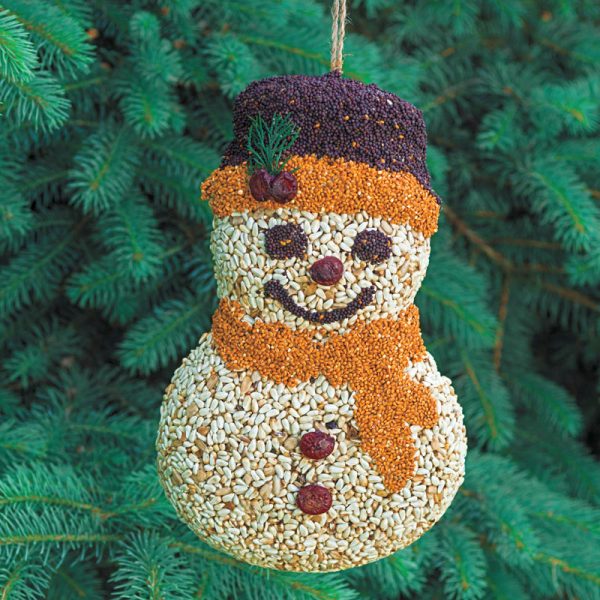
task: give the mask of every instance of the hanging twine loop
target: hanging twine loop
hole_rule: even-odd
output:
[[[334,0],[332,7],[332,31],[331,50],[330,65],[331,71],[336,71],[342,74],[343,56],[343,46],[345,34],[346,11],[346,0]]]

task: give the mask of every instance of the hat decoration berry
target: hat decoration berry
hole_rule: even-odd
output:
[[[428,265],[431,235],[436,231],[440,207],[426,168],[426,133],[420,110],[389,92],[345,78],[336,70],[322,76],[281,76],[254,82],[237,98],[234,110],[234,136],[218,169],[203,183],[203,197],[209,201],[215,217],[211,241],[220,303],[211,329],[176,371],[164,397],[157,443],[159,475],[166,494],[183,520],[208,544],[251,564],[291,571],[335,571],[380,559],[415,541],[443,515],[463,480],[466,438],[462,412],[449,379],[440,374],[422,339],[414,299]]]

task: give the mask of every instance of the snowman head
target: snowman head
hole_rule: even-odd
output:
[[[235,139],[227,150],[222,165],[203,185],[203,195],[209,199],[215,215],[212,243],[219,296],[237,301],[249,318],[288,325],[293,328],[345,332],[357,322],[396,316],[411,304],[425,274],[430,250],[429,238],[436,229],[439,210],[437,198],[429,187],[429,176],[424,165],[425,137],[422,119],[417,108],[378,88],[343,79],[337,73],[319,77],[286,76],[256,82],[238,97],[235,110]],[[293,174],[297,188],[291,198],[274,198],[250,188],[248,173],[248,132],[257,113],[266,120],[284,114],[299,126],[285,166],[285,172]]]

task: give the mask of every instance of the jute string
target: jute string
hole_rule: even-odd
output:
[[[334,0],[332,8],[332,31],[331,54],[330,63],[331,71],[335,71],[342,72],[343,58],[343,46],[345,34],[346,11],[346,0]]]

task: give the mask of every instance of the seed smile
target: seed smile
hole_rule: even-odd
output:
[[[371,286],[362,290],[355,299],[348,303],[345,307],[333,309],[329,311],[311,311],[296,304],[282,284],[278,281],[272,279],[266,283],[264,287],[265,295],[280,302],[285,309],[294,315],[315,323],[326,324],[337,322],[352,316],[371,302],[375,293],[375,286]]]

